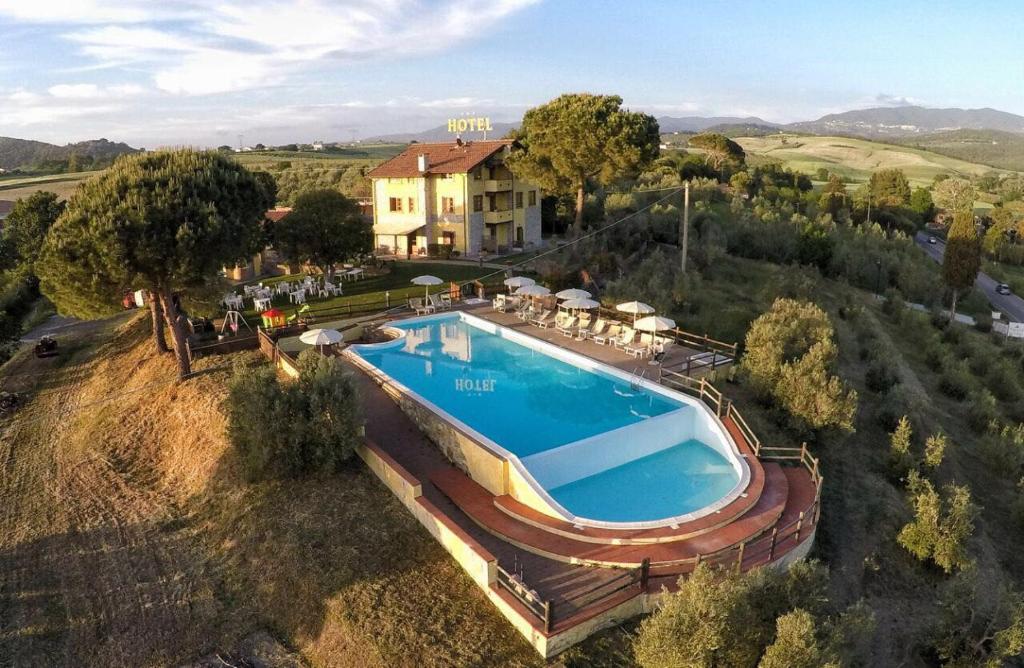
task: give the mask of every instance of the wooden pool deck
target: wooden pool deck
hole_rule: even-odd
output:
[[[597,629],[593,621],[632,598],[672,587],[703,558],[723,566],[737,564],[744,569],[774,562],[799,549],[805,551],[817,520],[817,486],[804,468],[759,461],[739,424],[728,414],[721,419],[753,471],[746,495],[713,519],[690,526],[642,532],[621,545],[597,529],[581,529],[533,511],[507,496],[494,496],[453,465],[376,380],[343,358],[353,371],[363,404],[367,439],[421,484],[422,496],[451,523],[493,555],[502,569],[519,577],[538,598],[549,602],[557,614],[546,623],[505,588],[492,585],[492,593],[532,622],[534,633],[549,636],[589,624],[587,634]],[[658,383],[660,368],[610,347],[566,337],[553,328],[541,329],[518,320],[515,315],[496,312],[488,306],[464,307],[473,314],[509,328],[568,349],[632,373],[647,368],[646,378]],[[642,571],[640,586],[618,587],[625,573]],[[676,346],[668,366],[700,351]]]

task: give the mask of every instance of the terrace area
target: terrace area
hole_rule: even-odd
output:
[[[490,302],[456,306],[491,322],[562,347],[701,399],[718,418],[751,468],[751,479],[744,494],[713,514],[680,525],[627,532],[574,525],[541,513],[509,496],[492,494],[448,459],[431,439],[393,386],[356,368],[355,378],[364,404],[367,443],[360,456],[470,573],[492,601],[545,656],[554,655],[597,630],[650,609],[659,593],[702,562],[743,570],[800,557],[809,549],[816,528],[821,481],[816,462],[805,449],[762,446],[731,401],[721,395],[704,376],[733,362],[728,344],[680,331],[671,334],[677,343],[659,364],[649,364],[615,348],[565,336],[554,328],[542,329],[491,308]],[[710,351],[715,363],[694,365],[694,358],[705,360]],[[472,565],[481,563],[487,574],[480,576]],[[622,316],[608,311],[607,318]]]

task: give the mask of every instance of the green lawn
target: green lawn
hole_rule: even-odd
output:
[[[448,282],[464,282],[492,273],[494,269],[482,268],[471,264],[459,265],[412,261],[389,262],[390,272],[383,275],[370,277],[357,281],[347,281],[343,283],[344,295],[326,298],[311,298],[308,302],[312,310],[339,309],[385,301],[386,293],[390,293],[390,302],[393,307],[399,305],[409,298],[424,295],[424,287],[411,285],[411,278],[427,274],[443,279],[446,283],[429,288],[431,293],[437,293],[448,289]],[[272,285],[285,280],[292,281],[301,278],[305,274],[292,274],[252,280],[248,284]],[[274,298],[273,303],[286,311],[298,309],[289,300],[286,294]],[[245,315],[256,315],[247,301]]]

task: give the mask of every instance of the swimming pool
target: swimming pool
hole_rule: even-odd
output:
[[[641,526],[681,521],[714,511],[739,494],[750,474],[726,432],[702,403],[583,356],[461,311],[392,322],[389,326],[396,339],[383,343],[351,346],[348,353],[402,387],[410,395],[509,463],[534,494],[510,481],[505,491],[553,515],[578,523],[612,527]]]

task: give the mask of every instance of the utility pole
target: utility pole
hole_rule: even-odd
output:
[[[684,182],[684,193],[680,235],[681,241],[681,270],[685,275],[687,261],[689,217],[690,181]]]

